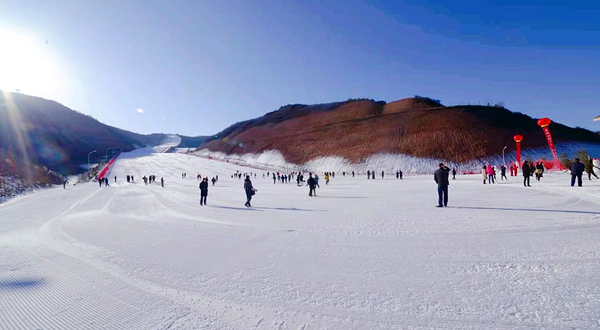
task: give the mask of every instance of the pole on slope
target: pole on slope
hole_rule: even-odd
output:
[[[502,151],[503,159],[503,166],[504,166],[506,165],[505,160],[505,150],[507,149],[507,145],[506,147],[505,145]]]
[[[94,150],[88,153],[88,171],[90,168],[90,155],[93,153],[97,152],[97,150]]]

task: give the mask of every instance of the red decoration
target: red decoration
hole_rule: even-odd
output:
[[[519,167],[521,167],[521,141],[523,140],[523,136],[521,135],[515,135],[513,138],[516,143],[517,162]]]
[[[564,168],[560,162],[558,158],[558,157],[555,146],[553,142],[551,134],[548,126],[553,122],[548,118],[540,118],[537,123],[542,129],[547,140],[549,147],[550,148],[553,155],[556,166],[559,170]]]

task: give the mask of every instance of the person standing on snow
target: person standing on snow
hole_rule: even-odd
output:
[[[585,167],[583,163],[581,163],[579,158],[575,158],[575,161],[571,163],[570,167],[571,175],[571,186],[575,186],[575,180],[577,177],[577,182],[579,187],[583,186],[582,185],[582,175],[585,169]]]
[[[307,184],[309,187],[309,196],[312,197],[314,192],[314,194],[315,198],[316,196],[316,181],[314,177],[313,179],[312,173],[309,173],[309,179],[307,180]]]
[[[487,172],[485,164],[482,169],[483,184],[486,184],[487,182],[488,177]]]
[[[367,173],[367,179],[370,179],[371,175],[370,170],[368,170]]]
[[[536,180],[539,181],[540,181],[541,177],[543,177],[544,167],[542,162],[538,162],[535,167],[535,172]]]
[[[452,171],[452,180],[455,180],[456,179],[456,175],[457,173],[456,168],[453,168]]]
[[[434,176],[434,180],[438,186],[438,205],[435,207],[447,207],[448,201],[448,193],[449,179],[448,181],[450,169],[442,163],[439,164],[439,169],[435,171]]]
[[[528,161],[523,162],[522,171],[524,179],[524,186],[529,187],[530,187],[530,178],[533,172],[533,168],[532,164]]]
[[[330,173],[326,172],[324,177],[326,184],[327,186],[329,182],[329,174]]]
[[[488,164],[486,168],[487,175],[488,179],[488,184],[496,183],[495,182],[494,177],[494,172],[492,166]]]
[[[69,180],[65,178],[63,182],[63,189],[66,189],[66,185],[68,181]]]
[[[316,172],[314,178],[316,187],[320,188],[319,181],[319,177],[317,173]]]
[[[384,172],[382,169],[381,176],[383,180],[384,178]]]
[[[200,205],[202,206],[208,204],[206,203],[208,192],[208,178],[204,178],[199,185],[200,193]]]
[[[247,201],[245,204],[246,207],[251,207],[251,205],[250,203],[253,195],[255,194],[256,190],[257,189],[254,189],[251,181],[249,176],[247,176],[244,182],[244,189],[246,194],[247,200]]]
[[[117,177],[115,174],[114,179],[115,184],[117,181]]]
[[[585,163],[585,171],[588,175],[589,180],[591,181],[591,177],[592,175],[598,179],[600,178],[595,174],[594,169],[593,159],[590,157]]]
[[[164,177],[161,177],[161,187],[165,188],[164,187]]]
[[[503,165],[501,167],[501,179],[502,181],[506,179],[507,180],[508,180],[506,174],[506,167],[507,166]],[[512,175],[512,168],[511,170],[511,177]]]

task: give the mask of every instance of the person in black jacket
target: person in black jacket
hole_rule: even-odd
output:
[[[317,196],[316,193],[316,180],[313,178],[312,173],[309,173],[309,179],[307,180],[307,184],[309,187],[309,196],[313,197],[313,192],[315,197]]]
[[[438,203],[437,207],[447,207],[448,201],[448,197],[449,175],[450,169],[442,163],[439,164],[439,169],[435,171],[434,175],[434,179],[438,186]]]
[[[251,204],[250,204],[252,197],[255,193],[256,190],[254,189],[251,181],[249,176],[246,176],[246,178],[244,182],[244,189],[246,194],[247,200],[247,201],[245,204],[246,207],[251,207]]]
[[[200,193],[200,206],[205,205],[207,204],[208,186],[208,178],[204,178],[199,185]]]
[[[525,161],[522,166],[522,171],[524,179],[524,186],[529,187],[530,187],[530,177],[533,171],[533,166],[528,162],[530,161]]]
[[[579,187],[583,186],[582,185],[582,176],[585,169],[585,164],[581,163],[579,158],[575,158],[575,161],[571,163],[570,167],[571,177],[571,186],[575,186],[575,180],[577,177],[577,182]]]

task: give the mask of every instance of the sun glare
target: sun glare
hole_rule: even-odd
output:
[[[47,42],[21,33],[4,30],[0,30],[0,89],[7,91],[20,91],[28,94],[40,96],[51,97],[56,93],[59,88],[60,82],[56,63],[52,58],[48,49]]]

